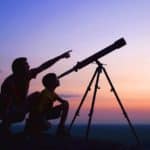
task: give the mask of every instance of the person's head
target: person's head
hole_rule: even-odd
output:
[[[47,74],[43,77],[42,82],[45,88],[50,89],[54,89],[60,85],[59,81],[55,73],[51,73]]]
[[[13,61],[12,66],[12,70],[14,74],[23,74],[28,72],[29,71],[29,67],[30,67],[27,61],[27,58],[23,57],[18,57],[20,58],[17,58]]]

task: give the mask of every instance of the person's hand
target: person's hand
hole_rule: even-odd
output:
[[[70,56],[70,52],[71,54],[72,50],[68,50],[68,51],[62,54],[61,57],[64,58],[69,58]]]

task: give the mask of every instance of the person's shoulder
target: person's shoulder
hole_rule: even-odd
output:
[[[3,83],[1,84],[4,85],[9,84],[13,82],[14,78],[12,74],[10,75],[4,79]]]
[[[56,93],[48,90],[49,89],[44,89],[41,91],[41,95],[47,97],[56,97]]]
[[[47,95],[48,93],[47,89],[43,89],[40,93],[42,95]]]
[[[41,93],[45,93],[47,90],[45,88],[41,90]]]

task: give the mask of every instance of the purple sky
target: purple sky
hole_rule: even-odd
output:
[[[150,13],[149,8],[150,4],[149,0],[97,0],[47,0],[1,0],[0,3],[0,80],[0,85],[5,77],[11,73],[10,67],[14,58],[22,56],[27,57],[29,62],[32,67],[36,67],[46,60],[52,58],[69,49],[73,49],[72,56],[70,59],[61,61],[51,68],[44,72],[34,81],[31,84],[30,92],[42,89],[41,80],[42,76],[49,72],[54,72],[60,74],[75,65],[79,61],[93,54],[111,44],[122,36],[128,41],[126,46],[116,51],[101,59],[102,62],[107,64],[107,68],[124,103],[136,123],[150,123],[150,119],[147,117],[150,113],[150,68],[149,70],[150,62],[149,56],[150,54],[149,48],[150,34]],[[77,95],[78,101],[79,99],[78,95],[82,95],[93,72],[96,66],[92,64],[77,73],[73,73],[60,81],[62,86],[58,89],[58,93],[65,95]],[[97,104],[98,108],[101,104],[103,109],[108,109],[113,112],[113,116],[110,122],[114,122],[120,119],[115,113],[116,106],[111,108],[109,97],[113,101],[113,97],[109,96],[109,86],[102,75],[101,88],[103,89],[101,97],[107,100]],[[101,112],[97,110],[95,122],[101,120],[97,115]],[[106,115],[106,122],[109,122],[110,117]],[[71,107],[76,108],[77,104]],[[139,118],[139,112],[141,112],[140,116]]]

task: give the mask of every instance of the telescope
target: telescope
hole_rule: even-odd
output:
[[[104,66],[97,60],[100,58],[111,52],[116,49],[118,49],[125,45],[126,45],[126,40],[125,42],[124,38],[121,38],[119,39],[109,46],[98,52],[87,58],[82,61],[78,62],[74,67],[57,77],[60,78],[74,71],[77,71],[82,68],[95,61],[97,64],[98,65],[87,87],[85,92],[77,109],[69,127],[69,130],[71,130],[72,126],[73,125],[75,120],[78,115],[79,117],[79,113],[82,106],[88,93],[89,92],[94,81],[95,81],[95,85],[94,88],[92,101],[89,114],[87,115],[89,116],[88,123],[86,131],[86,138],[88,141],[88,137],[91,124],[93,114],[97,91],[98,89],[98,84],[100,76],[101,73],[103,72],[111,88],[111,92],[113,92],[114,96],[115,96],[118,103],[120,107],[125,118],[126,119],[133,134],[136,139],[137,144],[140,146],[141,144],[141,142],[135,130],[123,105],[111,80]]]
[[[124,38],[121,38],[119,39],[109,46],[96,53],[91,56],[87,58],[82,61],[78,62],[75,66],[62,74],[57,77],[60,78],[74,71],[76,71],[76,72],[80,69],[95,61],[96,61],[100,58],[115,50],[116,49],[118,49],[125,45],[126,45],[126,40],[125,42]]]

